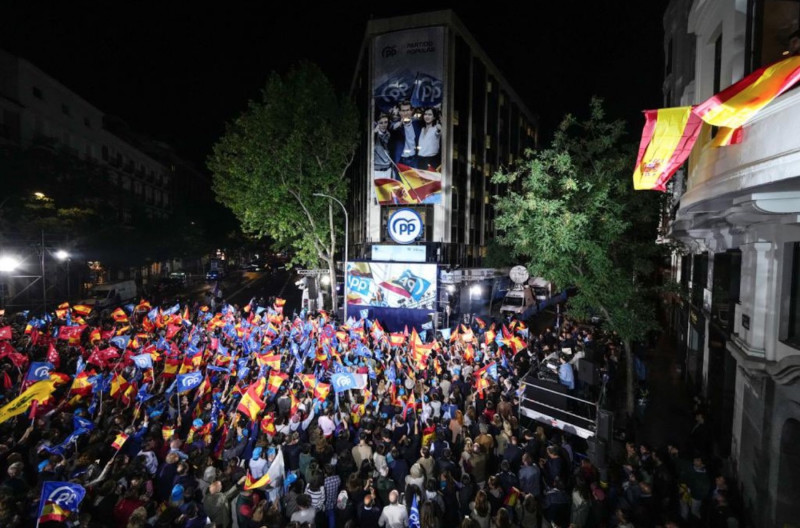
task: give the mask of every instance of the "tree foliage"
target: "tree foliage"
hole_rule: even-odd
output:
[[[569,312],[583,319],[594,309],[602,313],[609,330],[616,331],[627,343],[641,339],[656,323],[651,286],[657,247],[658,197],[653,193],[635,192],[631,183],[632,162],[635,158],[633,149],[623,144],[624,124],[619,121],[606,121],[601,101],[593,100],[590,106],[590,117],[583,122],[570,115],[565,117],[548,148],[535,152],[529,151],[521,162],[511,170],[498,172],[492,180],[517,190],[496,198],[497,224],[502,233],[500,241],[519,260],[524,261],[533,276],[541,276],[562,287],[575,286],[579,292],[569,300]]]
[[[313,193],[324,193],[345,201],[348,187],[346,172],[353,160],[358,141],[358,115],[354,105],[347,97],[338,96],[330,82],[319,68],[309,63],[302,63],[284,76],[274,74],[269,78],[260,100],[250,102],[246,111],[228,125],[225,134],[214,146],[207,163],[214,176],[214,187],[218,201],[231,209],[247,233],[272,237],[278,247],[294,249],[294,264],[316,265],[325,261],[333,274],[333,260],[336,249],[336,227],[344,221],[338,205],[324,198],[314,197]]]

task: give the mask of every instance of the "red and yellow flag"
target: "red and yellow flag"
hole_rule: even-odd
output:
[[[91,306],[83,305],[76,305],[72,307],[73,313],[80,316],[87,316],[91,313],[92,309],[92,307]]]
[[[654,190],[665,191],[667,182],[688,157],[697,139],[702,123],[698,116],[688,106],[644,111],[646,121],[643,131],[633,177],[635,190]]]
[[[792,56],[761,68],[695,107],[694,113],[710,125],[735,129],[746,123],[754,114],[792,86],[800,79],[800,56]]]
[[[269,472],[265,473],[259,480],[255,480],[248,471],[244,485],[244,490],[250,490],[265,487],[270,483],[271,479]]]
[[[280,388],[283,382],[288,378],[288,374],[278,371],[271,371],[268,379],[267,388],[271,393],[276,394]]]
[[[273,436],[276,434],[276,430],[273,413],[267,413],[262,419],[260,425],[261,431],[265,434],[269,436]]]
[[[265,407],[265,403],[255,392],[254,388],[251,388],[246,391],[243,396],[237,407],[237,410],[247,416],[251,421],[255,421],[258,415]]]
[[[115,322],[126,323],[128,322],[128,317],[122,308],[118,307],[111,313],[111,317],[113,318]]]
[[[116,438],[112,444],[112,447],[117,450],[120,450],[123,445],[128,438],[128,435],[124,433],[119,433]]]

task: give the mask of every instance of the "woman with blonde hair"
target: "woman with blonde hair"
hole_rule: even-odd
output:
[[[469,460],[471,456],[472,449],[473,443],[472,439],[468,435],[464,439],[464,446],[461,454],[459,460],[459,464],[463,473],[471,473],[471,467],[469,464]]]
[[[464,416],[461,410],[456,410],[455,415],[450,421],[449,428],[452,434],[451,438],[451,442],[454,446],[458,444],[458,437],[463,433]]]

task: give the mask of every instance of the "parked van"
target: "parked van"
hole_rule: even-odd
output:
[[[95,285],[89,292],[89,297],[79,303],[92,306],[97,310],[114,307],[126,302],[132,301],[136,298],[137,292],[135,281],[131,280],[125,280],[116,282]]]
[[[537,303],[530,286],[526,285],[509,290],[504,297],[500,310],[501,314],[506,315],[512,314],[519,315],[523,313]]]

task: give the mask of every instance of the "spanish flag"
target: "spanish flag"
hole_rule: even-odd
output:
[[[280,388],[283,382],[288,378],[288,374],[278,371],[271,371],[268,381],[267,388],[272,394],[276,394]]]
[[[122,432],[117,435],[117,436],[112,444],[111,444],[113,448],[119,451],[124,444],[128,438],[128,435]]]
[[[325,401],[329,394],[331,388],[331,384],[320,382],[314,387],[314,397],[321,401]]]
[[[79,316],[87,316],[91,313],[92,309],[92,307],[91,306],[83,305],[76,305],[72,307],[73,313],[74,313]]]
[[[643,131],[633,177],[635,190],[652,190],[665,191],[667,182],[688,157],[697,139],[702,122],[689,106],[645,111],[646,122]]]
[[[128,323],[128,317],[122,308],[118,307],[111,313],[111,317],[113,318],[115,322],[124,323]]]
[[[162,435],[163,439],[165,442],[169,440],[174,436],[175,432],[175,427],[166,425],[162,426]]]
[[[791,87],[800,79],[800,56],[792,56],[757,70],[738,82],[734,84],[695,107],[694,113],[710,125],[735,129],[742,126],[762,108]]]
[[[247,416],[251,421],[255,421],[258,415],[265,407],[265,403],[256,393],[253,387],[250,387],[244,394],[237,407],[237,410]]]
[[[257,362],[259,366],[266,366],[272,369],[279,370],[281,363],[281,357],[278,353],[273,355],[256,355]]]
[[[261,419],[260,428],[263,433],[269,436],[273,436],[276,434],[276,430],[273,413],[268,413]]]

